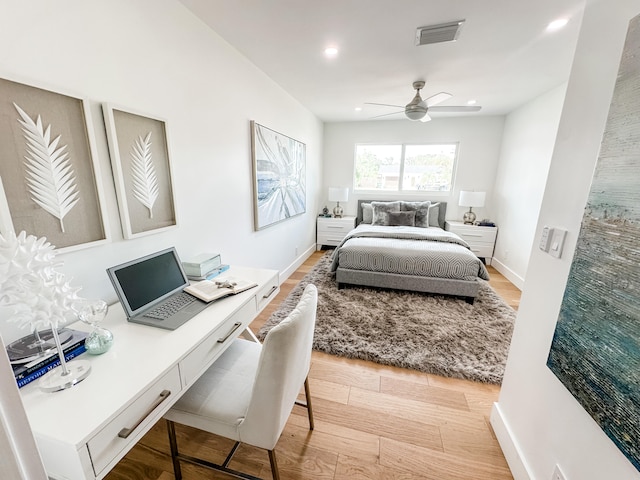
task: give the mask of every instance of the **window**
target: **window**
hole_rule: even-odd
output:
[[[407,192],[416,191],[451,191],[457,151],[457,144],[431,144],[427,145],[356,145],[354,186],[356,190],[401,191]]]

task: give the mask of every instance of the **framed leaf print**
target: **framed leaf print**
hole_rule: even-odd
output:
[[[0,78],[0,177],[3,187],[0,191],[0,233],[11,229],[17,233],[23,231],[38,237],[44,237],[60,251],[69,251],[109,241],[104,207],[105,203],[88,102],[82,99]]]
[[[173,190],[172,173],[165,121],[146,116],[105,103],[103,107],[104,115],[123,232],[125,238],[129,239],[160,232],[177,226]]]

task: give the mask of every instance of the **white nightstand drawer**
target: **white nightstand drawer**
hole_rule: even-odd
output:
[[[318,233],[317,240],[317,244],[322,245],[336,246],[340,244],[344,238],[345,235],[340,233],[332,234],[331,233],[323,234]]]
[[[481,246],[477,245],[470,245],[470,249],[477,257],[482,258],[488,258],[492,257],[494,248],[493,243],[488,245]]]
[[[318,233],[338,233],[343,235],[347,233],[354,228],[354,223],[351,221],[342,221],[342,219],[323,219],[318,221],[317,228],[318,226]]]
[[[476,229],[475,230],[469,231],[465,229],[455,229],[450,231],[452,231],[469,243],[482,244],[492,244],[495,242],[496,234],[495,229],[490,231],[486,230],[479,230],[478,227],[471,227]]]

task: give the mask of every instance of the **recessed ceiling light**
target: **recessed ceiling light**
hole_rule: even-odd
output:
[[[468,103],[466,104],[470,105],[474,105],[478,102],[477,101],[473,99],[466,102]]]
[[[326,56],[330,58],[337,56],[338,52],[338,49],[335,47],[329,47],[324,50],[325,57]]]
[[[568,24],[568,19],[564,18],[560,19],[558,19],[553,21],[549,23],[547,27],[547,31],[554,31],[559,29],[563,27]]]
[[[362,111],[362,107],[355,107],[355,111],[357,112]]]

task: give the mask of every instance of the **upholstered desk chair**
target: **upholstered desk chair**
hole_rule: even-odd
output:
[[[181,480],[180,460],[222,471],[239,478],[255,479],[256,477],[229,469],[228,464],[241,442],[268,450],[273,479],[278,480],[279,476],[274,449],[295,403],[307,406],[310,430],[314,429],[307,375],[309,371],[317,303],[317,288],[311,284],[306,287],[296,308],[279,324],[271,329],[262,344],[242,339],[236,339],[214,364],[197,380],[166,414],[170,444],[176,480]],[[174,422],[186,425],[234,440],[237,442],[221,466],[206,461],[178,453]],[[306,403],[296,401],[302,385],[304,384]]]

